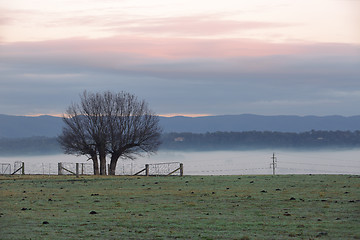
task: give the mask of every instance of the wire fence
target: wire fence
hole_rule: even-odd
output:
[[[11,164],[9,163],[0,163],[0,174],[5,175],[5,174],[9,174],[13,173],[11,171]]]
[[[341,174],[360,175],[360,166],[352,165],[325,164],[307,163],[298,163],[283,161],[276,161],[275,173],[278,174]],[[273,167],[263,167],[241,168],[236,168],[236,165],[232,165],[228,166],[220,165],[214,164],[216,165],[208,165],[204,166],[196,165],[192,165],[187,167],[186,174],[191,175],[252,175],[257,174],[262,175],[273,174]]]
[[[180,160],[184,163],[184,175],[262,175],[273,174],[273,169],[276,174],[343,174],[360,175],[360,161],[355,160],[355,155],[346,155],[342,157],[341,153],[331,153],[332,157],[323,157],[315,152],[311,154],[307,153],[295,154],[281,152],[276,154],[277,159],[274,170],[271,166],[272,161],[271,154],[265,155],[260,159],[248,159],[240,157],[229,158],[230,160],[218,158],[219,160],[210,159],[210,162],[206,157],[207,155],[196,155],[197,159],[186,159],[186,157]],[[55,175],[59,174],[58,162],[45,163],[29,162],[25,161],[25,174]],[[146,163],[143,159],[139,161],[127,160],[119,161],[116,168],[115,175],[133,175],[142,170]],[[0,162],[0,174],[11,174],[19,168],[19,162]],[[149,171],[160,172],[171,172],[172,166],[164,164],[160,165],[149,162]],[[79,172],[86,174],[93,174],[92,164],[88,162],[80,163],[81,166]],[[64,162],[63,168],[71,171],[66,171],[62,174],[71,174],[76,172],[75,162]],[[20,170],[15,174],[21,174]],[[162,175],[157,173],[153,175]]]
[[[166,163],[160,163],[152,164],[148,164],[149,168],[149,175],[159,175],[157,176],[164,175],[168,175],[168,174],[173,172],[179,169],[181,163],[179,162],[168,162]],[[180,171],[176,171],[176,175],[180,175]]]
[[[138,172],[142,170],[144,168],[144,164],[134,161],[120,161],[122,162],[118,162],[115,173],[117,175],[133,175]]]

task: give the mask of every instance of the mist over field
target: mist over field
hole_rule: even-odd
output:
[[[335,151],[331,150],[305,151],[288,151],[272,149],[246,151],[159,151],[156,155],[140,157],[135,160],[120,160],[117,165],[116,174],[123,175],[132,175],[144,168],[145,164],[176,162],[180,162],[184,164],[184,175],[236,175],[259,174],[272,174],[272,169],[270,165],[272,162],[272,155],[275,153],[277,167],[275,168],[277,174],[360,174],[360,149]],[[26,174],[57,174],[57,167],[58,162],[86,163],[91,164],[84,155],[79,157],[69,155],[58,154],[56,155],[0,157],[0,163],[11,163],[12,165],[16,161],[25,161]]]

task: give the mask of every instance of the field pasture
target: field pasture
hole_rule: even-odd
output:
[[[25,175],[23,176],[0,176],[0,239],[7,239],[360,239],[360,176],[352,175],[280,175],[272,176],[266,175],[155,177],[99,176],[53,176]]]

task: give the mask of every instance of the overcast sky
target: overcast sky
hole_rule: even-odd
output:
[[[249,113],[268,115],[360,115],[360,0],[250,0],[150,0],[0,0],[0,114],[21,115],[62,114],[71,103],[79,100],[79,94],[84,90],[95,92],[108,90],[130,92],[149,102],[151,108],[160,115],[212,115]]]

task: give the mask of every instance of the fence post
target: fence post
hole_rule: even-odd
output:
[[[183,163],[180,163],[180,176],[183,176]]]
[[[76,163],[76,177],[79,177],[79,163]]]
[[[149,164],[145,164],[145,173],[146,171],[145,176],[149,176]]]
[[[62,175],[62,164],[60,161],[58,164],[58,175]]]
[[[22,164],[22,175],[25,175],[25,171],[24,167],[25,165],[23,161]]]

